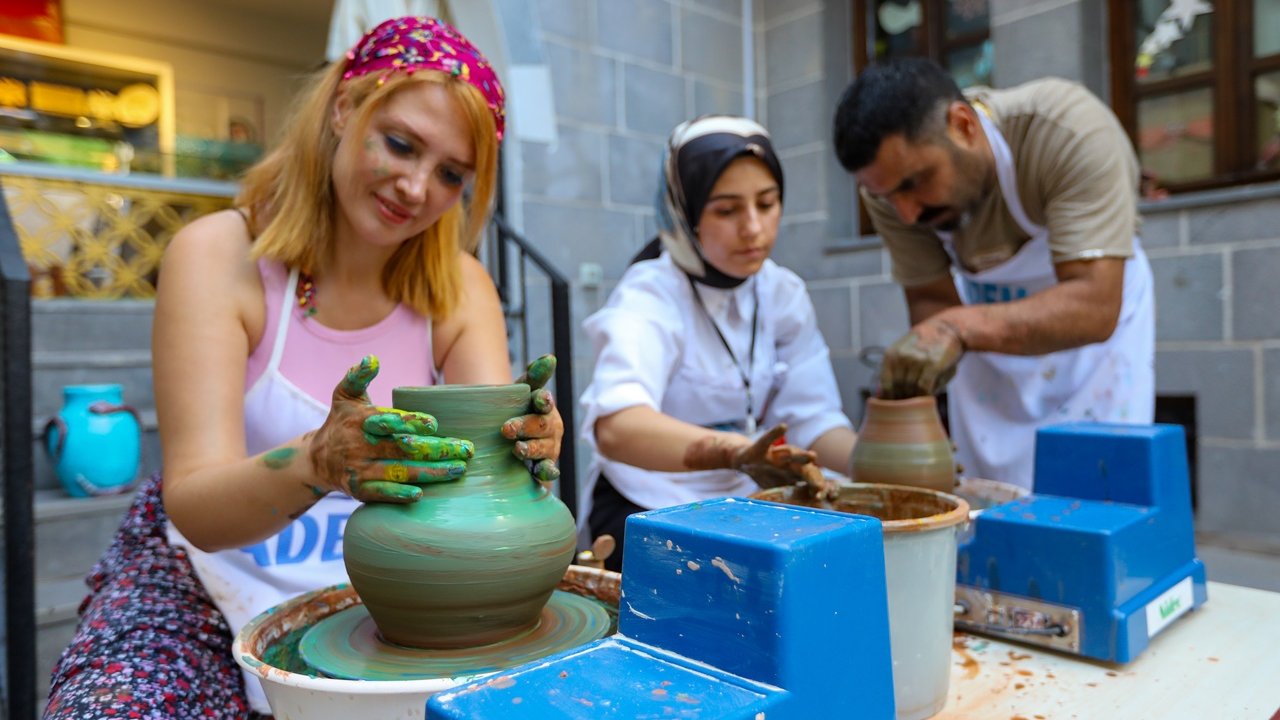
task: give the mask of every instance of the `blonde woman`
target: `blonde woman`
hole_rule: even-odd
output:
[[[421,494],[418,483],[447,482],[462,472],[473,450],[466,441],[434,436],[435,422],[430,416],[381,412],[396,385],[511,382],[502,312],[493,283],[469,251],[475,247],[493,193],[503,121],[503,91],[485,58],[457,30],[430,18],[399,18],[375,27],[346,57],[318,76],[277,148],[246,176],[236,210],[205,216],[181,230],[166,253],[156,306],[153,346],[156,397],[165,472],[144,485],[112,547],[94,570],[78,633],[56,668],[46,717],[241,717],[270,712],[256,680],[243,681],[229,652],[234,634],[248,619],[295,594],[343,581],[342,528],[359,501],[414,502]],[[544,412],[507,421],[503,430],[544,475],[552,474],[563,427],[544,390],[537,402]],[[530,370],[543,383],[550,369],[545,361]]]

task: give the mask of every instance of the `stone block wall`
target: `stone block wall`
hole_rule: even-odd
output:
[[[652,205],[662,144],[672,124],[704,111],[740,112],[744,96],[740,0],[536,0],[526,18],[505,28],[510,45],[537,51],[551,66],[557,138],[553,143],[511,140],[506,152],[517,157],[511,217],[573,281],[574,327],[602,304],[633,253],[654,234]],[[1280,313],[1273,289],[1280,271],[1280,185],[1202,193],[1144,205],[1144,240],[1155,274],[1157,306],[1157,384],[1160,395],[1193,397],[1197,413],[1198,529],[1249,546],[1280,548]],[[852,77],[849,0],[754,0],[752,7],[756,117],[770,129],[787,174],[786,204],[775,260],[806,278],[833,360],[845,409],[856,422],[861,418],[861,394],[875,378],[861,351],[890,344],[908,328],[904,296],[890,278],[887,256],[877,239],[859,232],[855,188],[830,150],[830,116],[841,91]],[[992,0],[992,35],[996,48],[996,85],[1006,86],[1049,74],[1078,80],[1105,99],[1108,54],[1104,0]],[[591,379],[591,351],[579,333],[575,340],[576,393]],[[581,263],[600,263],[605,278],[600,284],[578,282]]]
[[[662,148],[672,127],[690,117],[711,112],[742,114],[744,99],[742,12],[741,0],[496,0],[511,63],[545,67],[550,77],[551,98],[532,98],[538,112],[550,113],[554,137],[531,138],[520,130],[522,108],[519,93],[512,93],[513,131],[504,143],[508,219],[572,282],[575,397],[560,397],[560,403],[574,402],[591,380],[593,353],[579,329],[584,318],[602,306],[633,255],[656,234],[654,207]],[[551,350],[549,297],[544,280],[530,271],[528,304],[531,356]],[[584,475],[590,458],[583,450],[579,458],[579,476]],[[589,280],[593,264],[602,271],[600,281]]]
[[[1195,398],[1198,445],[1198,529],[1246,547],[1280,548],[1280,379],[1280,309],[1275,290],[1280,267],[1280,186],[1256,186],[1182,196],[1144,204],[1143,240],[1150,256],[1156,284],[1157,320],[1156,382],[1158,395],[1189,395]]]

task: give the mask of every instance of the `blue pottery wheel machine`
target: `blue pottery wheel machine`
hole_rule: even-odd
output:
[[[983,511],[972,524],[972,539],[961,544],[957,564],[957,627],[1121,664],[1133,660],[1168,623],[1207,601],[1205,567],[1196,557],[1185,439],[1181,426],[1072,423],[1040,429],[1036,439],[1035,494]]]
[[[894,702],[880,521],[869,517],[750,500],[726,499],[642,513],[629,517],[617,635],[453,688],[428,700],[427,717],[436,720],[520,718],[704,718],[758,720],[813,720],[817,718],[894,718]],[[957,565],[957,627],[1105,661],[1132,661],[1167,624],[1207,601],[1204,566],[1195,556],[1185,442],[1181,427],[1075,423],[1042,429],[1037,436],[1036,494],[980,512],[961,541]]]

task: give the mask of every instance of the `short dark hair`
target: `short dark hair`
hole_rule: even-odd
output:
[[[884,138],[901,133],[909,141],[914,142],[933,129],[932,122],[939,109],[957,100],[965,101],[964,96],[949,73],[935,62],[924,58],[902,58],[874,64],[864,69],[842,94],[834,118],[834,141],[836,154],[843,167],[852,174],[872,163]]]

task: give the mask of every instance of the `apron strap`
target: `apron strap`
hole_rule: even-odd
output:
[[[978,115],[995,157],[998,178],[1005,204],[1014,220],[1027,235],[1034,237],[1044,232],[1046,228],[1032,222],[1026,214],[1018,192],[1016,170],[1010,149],[999,129],[983,110]]]
[[[283,295],[278,320],[278,325],[271,356],[263,374],[278,370],[283,353],[284,345],[287,335],[293,302],[299,277],[299,269],[293,268],[290,273]]]

